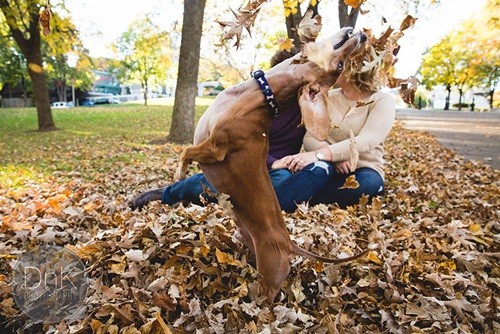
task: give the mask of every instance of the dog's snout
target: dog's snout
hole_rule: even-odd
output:
[[[367,38],[367,35],[365,33],[361,32],[360,35],[360,40],[362,43],[366,42]]]

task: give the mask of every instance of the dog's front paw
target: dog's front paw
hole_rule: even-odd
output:
[[[182,164],[179,164],[174,175],[174,181],[178,181],[182,180],[186,178],[186,173],[182,167]]]

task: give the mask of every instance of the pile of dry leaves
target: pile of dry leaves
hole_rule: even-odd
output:
[[[141,212],[130,212],[127,202],[141,190],[161,185],[173,175],[177,163],[174,159],[164,168],[165,151],[178,151],[176,146],[144,147],[141,151],[152,158],[141,166],[118,164],[108,171],[82,170],[75,172],[57,172],[43,183],[28,179],[18,188],[0,187],[0,326],[26,333],[269,333],[311,332],[316,333],[492,333],[500,331],[499,203],[498,172],[488,167],[466,162],[438,144],[430,135],[404,130],[397,125],[388,141],[387,194],[383,199],[342,210],[332,206],[302,206],[294,213],[285,216],[292,238],[300,245],[322,255],[341,256],[352,254],[375,239],[381,246],[359,261],[338,266],[320,264],[297,256],[292,262],[292,271],[282,288],[278,302],[271,306],[264,305],[258,294],[258,274],[250,256],[232,237],[235,226],[218,205],[169,207],[156,204]],[[71,323],[45,324],[28,318],[15,306],[11,290],[12,268],[19,256],[41,244],[57,244],[74,252],[85,264],[90,281],[84,318]]]

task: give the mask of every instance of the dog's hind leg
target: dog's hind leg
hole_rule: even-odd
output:
[[[179,165],[174,176],[174,180],[181,180],[185,178],[187,171],[189,165],[194,161],[201,163],[210,164],[223,161],[226,156],[228,150],[227,145],[218,145],[213,143],[213,138],[209,137],[203,142],[197,145],[193,145],[188,147],[181,153]]]

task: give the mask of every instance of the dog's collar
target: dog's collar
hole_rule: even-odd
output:
[[[270,86],[267,81],[263,70],[259,69],[251,73],[251,75],[257,82],[263,95],[264,95],[265,101],[268,106],[270,112],[273,117],[277,116],[279,112],[277,102],[274,96]]]

